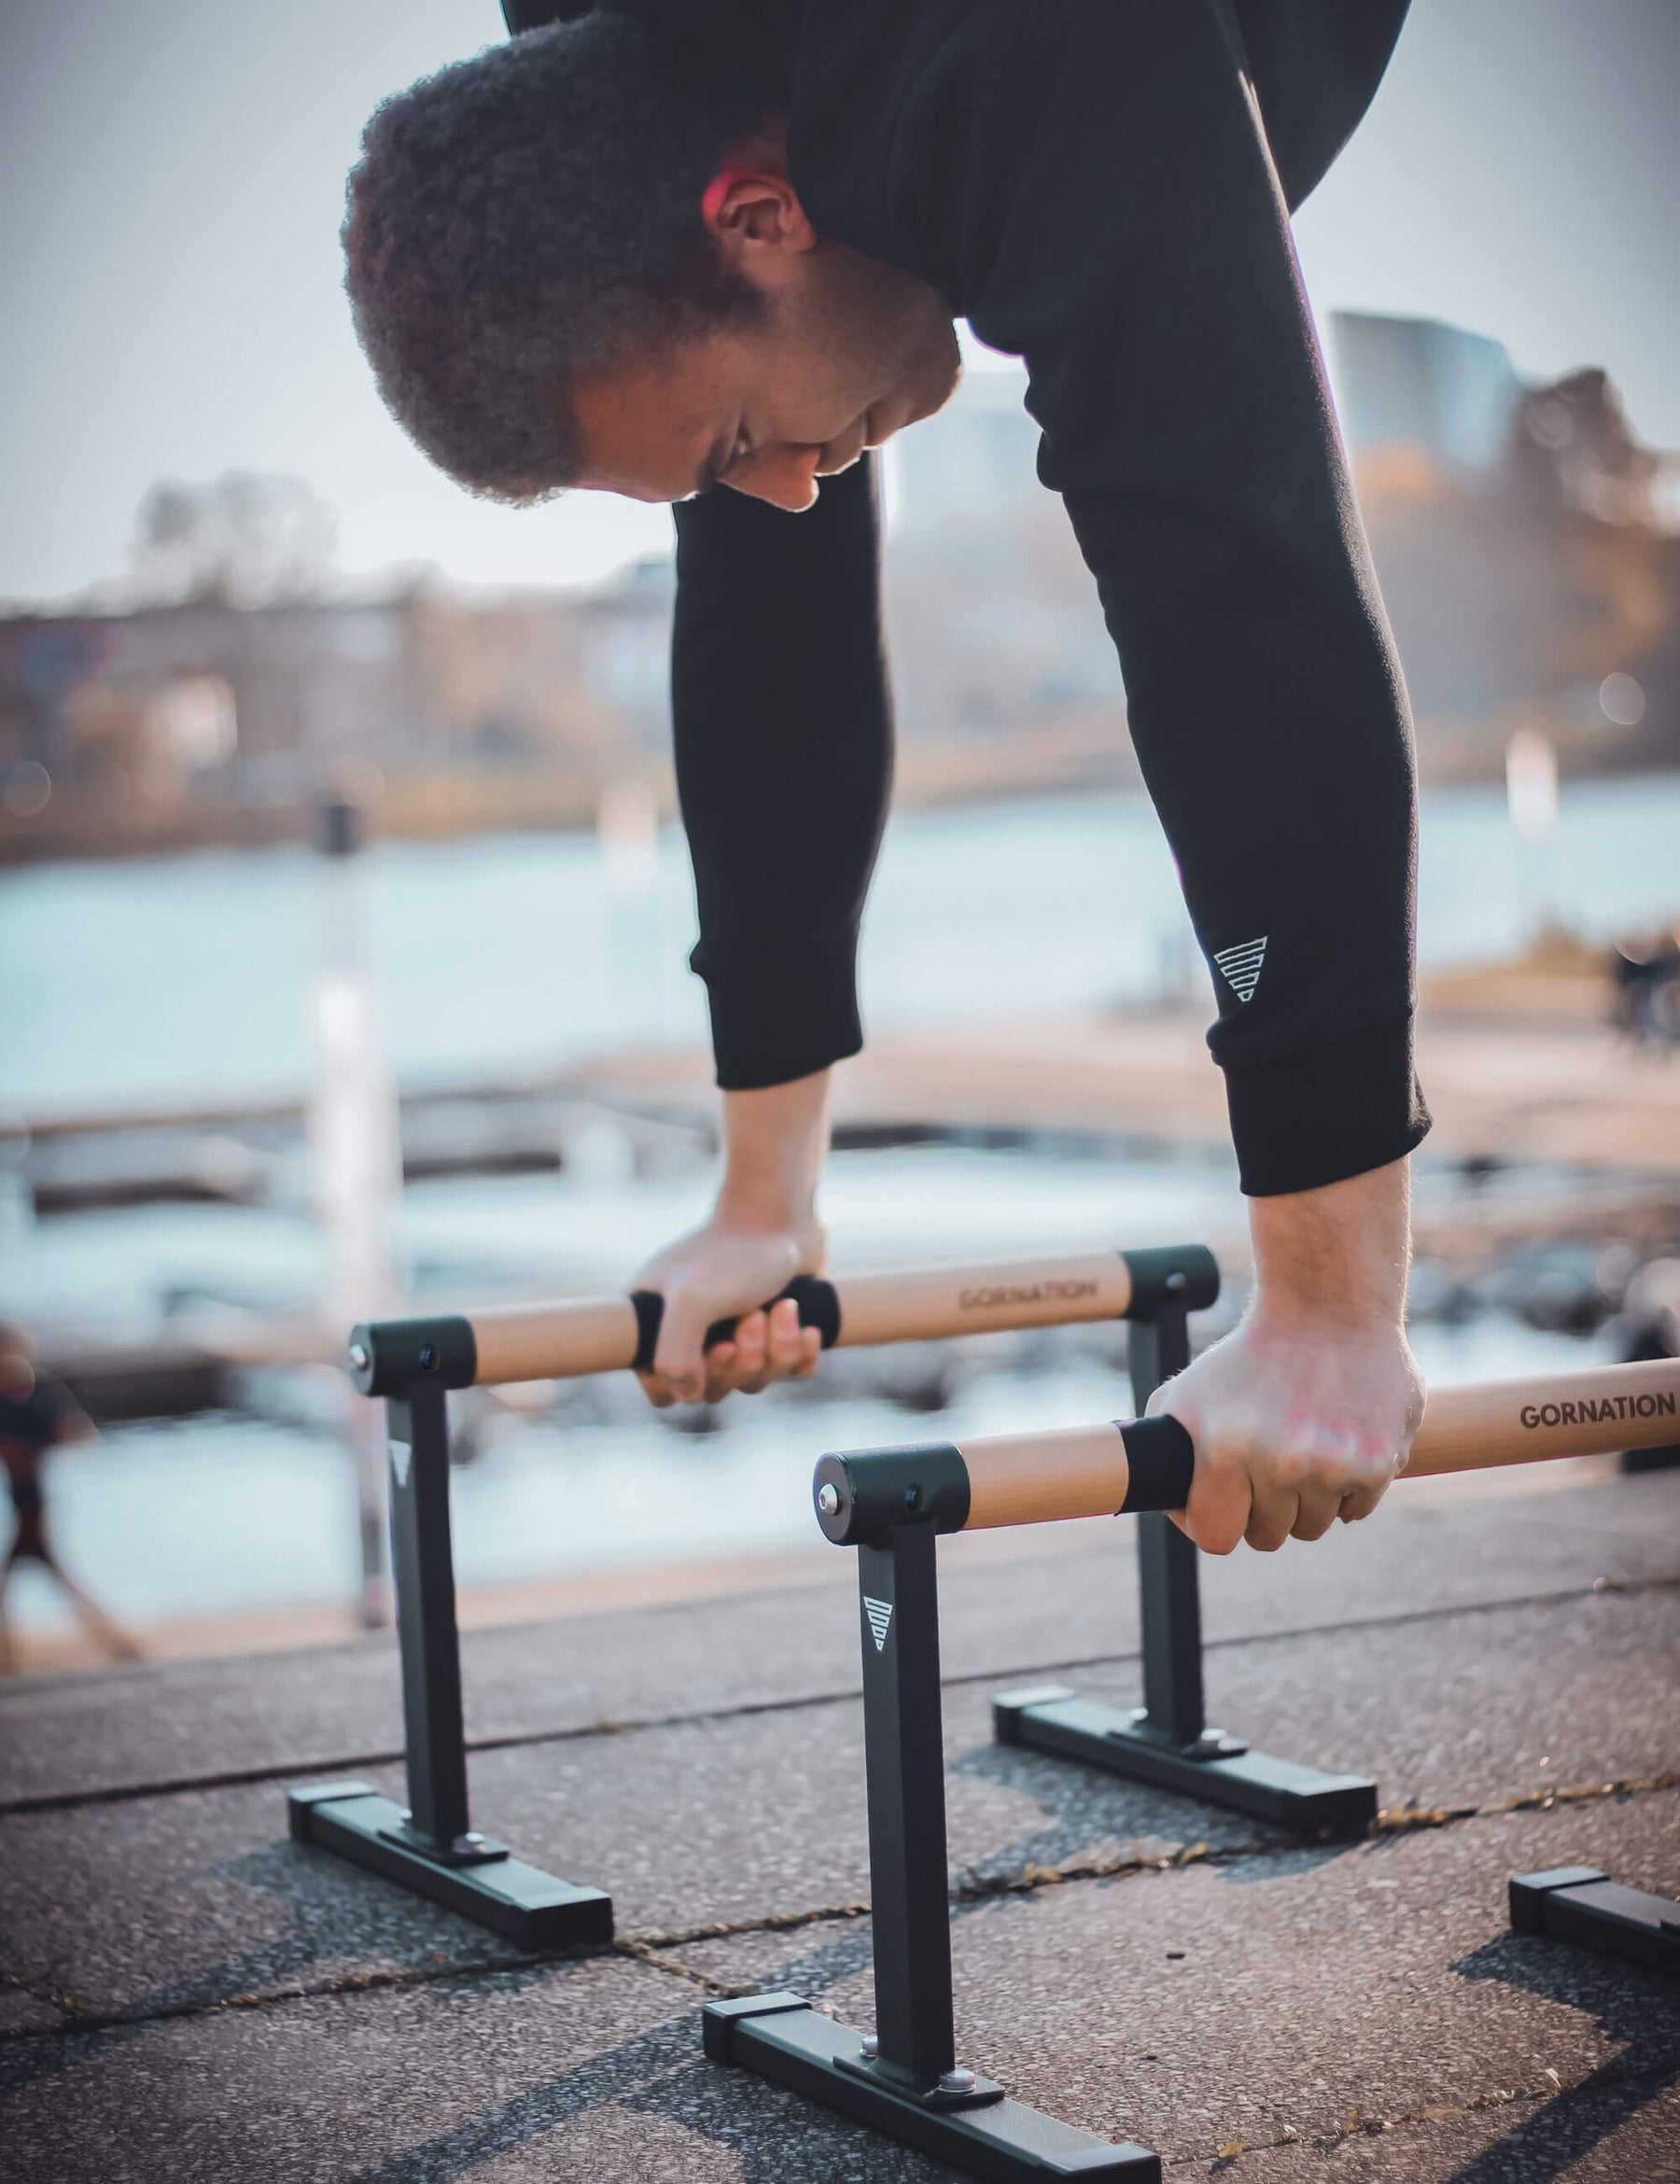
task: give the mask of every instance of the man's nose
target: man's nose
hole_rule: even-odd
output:
[[[754,452],[728,469],[723,482],[731,487],[794,513],[809,509],[818,497],[817,469],[823,451],[820,444],[778,443]]]

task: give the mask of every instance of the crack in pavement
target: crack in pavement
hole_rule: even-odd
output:
[[[1624,1777],[1608,1782],[1554,1785],[1520,1793],[1493,1804],[1458,1807],[1425,1807],[1413,1803],[1379,1811],[1365,1839],[1448,1826],[1463,1819],[1534,1811],[1551,1811],[1558,1806],[1659,1792],[1680,1785],[1680,1771],[1667,1771],[1646,1777]]]
[[[360,1769],[401,1765],[407,1753],[400,1747],[282,1762],[80,1791],[46,1792],[0,1800],[0,1820],[321,1776],[325,1777]],[[1628,1579],[1596,1579],[1591,1585],[1539,1593],[1203,1639],[1203,1654],[1248,1645],[1292,1643],[1363,1631],[1394,1629],[1460,1617],[1564,1605],[1599,1596],[1629,1597],[1680,1589],[1680,1575]],[[623,1718],[606,1717],[557,1729],[466,1738],[465,1751],[477,1755],[805,1710],[861,1699],[861,1683],[783,1696],[744,1700],[730,1705]],[[1141,1659],[1141,1645],[1113,1652],[991,1667],[941,1678],[944,1691],[1120,1666]]]
[[[1029,1864],[1012,1873],[985,1875],[964,1867],[947,1897],[951,1905],[971,1905],[1007,1896],[1029,1896],[1046,1889],[1085,1881],[1123,1879],[1198,1865],[1220,1867],[1254,1856],[1283,1855],[1301,1849],[1303,1840],[1268,1831],[1214,1850],[1205,1840],[1156,1857],[1089,1855],[1055,1866]],[[1680,1788],[1680,1773],[1665,1773],[1647,1778],[1625,1778],[1612,1783],[1558,1786],[1484,1805],[1405,1811],[1399,1816],[1381,1814],[1363,1837],[1344,1839],[1343,1848],[1413,1827],[1435,1830],[1477,1818],[1497,1818],[1567,1803],[1630,1798]],[[617,1944],[679,1972],[707,1992],[725,1999],[756,1992],[756,1985],[724,1982],[665,1953],[699,1941],[734,1939],[867,1918],[871,1908],[866,1900],[746,1921],[714,1923],[638,1937]]]
[[[868,1900],[857,1900],[734,1922],[721,1921],[616,1939],[604,1946],[579,1944],[554,1950],[348,1973],[315,1982],[296,1981],[262,1994],[245,1994],[202,2002],[185,2001],[147,2011],[92,2011],[75,1995],[45,1980],[0,1964],[0,1981],[61,2013],[66,2023],[0,2031],[0,2048],[82,2034],[343,1995],[488,1977],[546,1965],[617,1956],[656,1967],[721,1997],[754,1993],[757,1985],[722,1982],[665,1953],[695,1942],[796,1931],[819,1924],[856,1922],[870,1915]],[[1302,1847],[1301,1839],[1268,1830],[1215,1850],[1203,1841],[1155,1857],[1089,1855],[1057,1866],[1027,1864],[1015,1872],[987,1875],[961,1867],[947,1900],[958,1907],[1094,1880],[1119,1880],[1197,1865],[1224,1866],[1242,1859],[1292,1854]],[[1479,1818],[1497,1818],[1567,1804],[1663,1793],[1680,1786],[1680,1771],[1575,1785],[1549,1785],[1490,1804],[1446,1808],[1405,1808],[1380,1814],[1364,1837],[1347,1838],[1343,1847],[1413,1829],[1436,1830]]]

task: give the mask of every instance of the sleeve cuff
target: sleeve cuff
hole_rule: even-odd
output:
[[[1432,1122],[1413,1069],[1412,1021],[1408,1015],[1304,1051],[1225,1064],[1227,1100],[1242,1192],[1253,1197],[1281,1195],[1317,1188],[1388,1165],[1414,1150]]]
[[[805,955],[793,960],[763,959],[721,966],[709,960],[703,945],[694,951],[691,965],[707,983],[718,1086],[726,1091],[760,1089],[803,1078],[859,1052],[863,1044],[856,987],[856,933],[828,956]]]

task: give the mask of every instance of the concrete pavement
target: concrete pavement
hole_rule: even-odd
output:
[[[871,1999],[856,1627],[846,1555],[831,1583],[469,1635],[465,1644],[476,1816],[533,1862],[613,1890],[621,1939],[590,1954],[532,1961],[468,1923],[286,1838],[284,1785],[327,1769],[399,1782],[395,1664],[387,1644],[25,1683],[0,1694],[0,2143],[16,2179],[342,2179],[773,2184],[929,2184],[945,2171],[699,2057],[696,2009],[707,1994],[791,1983],[866,2025]],[[1173,2175],[1448,2184],[1680,2178],[1680,1991],[1651,1974],[1505,1931],[1505,1882],[1511,1871],[1588,1861],[1635,1885],[1680,1894],[1680,1477],[1582,1468],[1485,1494],[1400,1488],[1377,1520],[1311,1547],[1205,1568],[1213,1715],[1270,1751],[1378,1776],[1386,1817],[1365,1842],[1303,1849],[1258,1825],[989,1740],[986,1700],[995,1685],[1049,1673],[1119,1701],[1135,1695],[1136,1612],[1126,1526],[1075,1526],[945,1546],[942,1572],[947,1777],[959,2039],[965,2057],[1071,2123],[1156,2146]]]

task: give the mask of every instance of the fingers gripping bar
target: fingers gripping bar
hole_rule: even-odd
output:
[[[1195,1471],[1192,1436],[1177,1420],[1165,1416],[1047,1432],[823,1456],[817,1467],[813,1488],[819,1521],[828,1538],[845,1546],[883,1538],[897,1523],[928,1521],[944,1533],[1185,1506]],[[1680,1359],[1446,1389],[1433,1392],[1402,1477],[1421,1477],[1663,1444],[1680,1437]]]
[[[1218,1267],[1205,1247],[1183,1245],[1020,1261],[956,1265],[839,1278],[798,1277],[780,1295],[797,1301],[802,1326],[819,1328],[826,1349],[1141,1316],[1169,1306],[1205,1309],[1218,1295]],[[629,1295],[371,1323],[355,1328],[347,1359],[357,1387],[370,1395],[399,1395],[426,1379],[448,1387],[570,1377],[651,1365],[665,1306],[661,1295],[644,1291]],[[730,1338],[737,1322],[721,1319],[707,1331],[707,1346]]]
[[[824,1350],[833,1347],[840,1332],[839,1298],[833,1284],[821,1277],[798,1276],[763,1308],[767,1310],[787,1300],[797,1301],[801,1329],[818,1328]],[[656,1292],[640,1290],[631,1293],[629,1301],[636,1314],[637,1343],[631,1367],[640,1373],[652,1369],[663,1321],[665,1299]],[[706,1331],[703,1347],[707,1350],[733,1337],[739,1323],[739,1317],[728,1317],[713,1322]]]

